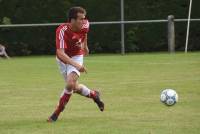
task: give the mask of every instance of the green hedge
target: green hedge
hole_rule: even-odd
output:
[[[120,1],[112,0],[86,0],[82,1],[78,0],[60,0],[58,1],[54,0],[40,1],[14,0],[10,1],[4,0],[0,0],[0,23],[5,24],[39,23],[64,22],[66,21],[66,14],[68,9],[72,6],[79,5],[85,7],[87,10],[90,21],[115,21],[120,20]],[[0,43],[5,44],[10,55],[32,55],[55,54],[55,31],[56,27],[32,27],[30,28],[0,28]],[[158,24],[154,23],[155,24],[131,24],[125,25],[125,36],[126,52],[167,51],[167,23]],[[161,0],[147,0],[139,1],[125,0],[125,20],[159,19],[166,19],[169,14],[173,14],[177,18],[187,18],[189,2],[188,0],[169,0],[165,1]],[[90,29],[89,38],[89,46],[92,53],[116,53],[120,52],[120,25],[92,25]],[[200,50],[200,22],[192,22],[191,27],[189,43],[189,50]],[[176,50],[183,50],[184,48],[186,32],[186,23],[176,23]],[[192,18],[200,18],[200,11],[198,5],[200,5],[199,1],[193,1]]]

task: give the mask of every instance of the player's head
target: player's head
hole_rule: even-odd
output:
[[[77,29],[81,29],[82,26],[86,15],[86,10],[84,8],[80,7],[73,7],[69,9],[68,14],[68,20],[72,25],[74,27]]]

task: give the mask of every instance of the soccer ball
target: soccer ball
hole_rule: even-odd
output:
[[[167,105],[170,106],[174,105],[174,103],[175,105],[177,101],[178,103],[178,95],[175,90],[171,89],[166,89],[162,91],[161,94],[160,98],[161,102],[162,102]]]

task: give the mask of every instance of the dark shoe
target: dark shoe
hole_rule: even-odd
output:
[[[100,110],[100,111],[104,111],[104,104],[102,100],[100,98],[100,93],[97,91],[95,91],[95,95],[96,94],[94,98],[93,99],[95,103],[96,103]]]
[[[47,122],[53,123],[51,122],[56,122],[57,118],[58,118],[56,114],[54,112],[47,120]]]

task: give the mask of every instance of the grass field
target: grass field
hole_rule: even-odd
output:
[[[0,134],[134,134],[200,134],[200,53],[176,54],[172,55],[156,53],[158,54],[129,54],[125,56],[115,55],[93,55],[85,59],[85,64],[88,69],[88,74],[82,74],[80,81],[93,88],[99,88],[102,93],[106,106],[105,112],[100,112],[92,101],[79,95],[74,94],[64,112],[62,113],[58,122],[51,124],[46,122],[47,117],[51,114],[57,102],[59,96],[64,86],[64,82],[58,70],[54,56],[26,57],[14,58],[10,60],[0,60]],[[168,107],[160,103],[159,98],[161,90],[167,88],[173,88],[179,93],[179,101],[174,107]]]

